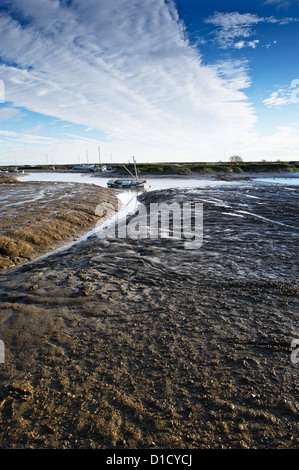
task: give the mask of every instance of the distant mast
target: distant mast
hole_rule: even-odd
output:
[[[100,147],[98,147],[99,160],[99,164],[101,164],[101,160],[100,151]]]

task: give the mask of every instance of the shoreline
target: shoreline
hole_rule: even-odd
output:
[[[284,171],[280,170],[280,171],[236,171],[232,167],[231,171],[217,171],[213,170],[209,171],[193,171],[190,173],[184,173],[180,174],[171,172],[158,174],[154,172],[139,171],[141,177],[152,178],[172,178],[201,179],[208,179],[212,177],[222,176],[242,178],[276,178],[290,178],[299,177],[299,172],[294,170]],[[25,176],[31,173],[40,173],[51,174],[60,173],[69,174],[88,175],[95,178],[100,177],[109,179],[126,175],[128,175],[128,173],[124,171],[117,171],[109,173],[93,172],[89,171],[83,172],[76,170],[53,170],[49,171],[37,170],[30,170],[23,174],[11,174],[8,176],[19,177]],[[7,176],[4,172],[2,175]]]

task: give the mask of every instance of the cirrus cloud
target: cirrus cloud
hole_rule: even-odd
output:
[[[255,113],[243,89],[250,85],[243,67],[236,67],[229,77],[218,68],[204,64],[199,52],[192,47],[185,35],[185,30],[173,1],[149,0],[142,2],[135,0],[74,0],[70,2],[60,2],[56,0],[7,0],[5,9],[0,11],[0,76],[5,82],[7,100],[16,106],[104,132],[106,136],[106,141],[119,157],[138,152],[147,159],[197,158],[215,157],[229,142],[240,142],[250,139],[250,133],[256,121]],[[232,32],[232,21],[244,37],[252,24],[258,23],[259,19],[253,15],[245,17],[229,18],[230,26],[225,29]],[[218,15],[218,20],[223,29],[228,19]]]
[[[283,25],[294,22],[299,22],[298,18],[285,17],[283,18],[277,18],[272,16],[268,17],[261,17],[256,14],[248,13],[231,12],[227,13],[219,12],[215,12],[213,16],[205,19],[205,23],[210,24],[215,27],[214,36],[215,34],[215,40],[219,47],[226,49],[230,47],[234,47],[238,49],[245,47],[250,47],[255,48],[259,42],[259,39],[249,40],[256,32],[254,28],[260,24],[267,23],[278,24]]]

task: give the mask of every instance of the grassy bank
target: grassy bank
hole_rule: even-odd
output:
[[[143,174],[164,175],[202,174],[209,173],[243,173],[247,172],[254,173],[266,172],[270,173],[283,172],[294,172],[299,171],[299,162],[242,162],[238,163],[224,162],[219,162],[215,163],[211,162],[167,163],[138,163],[138,171]],[[51,172],[56,171],[73,171],[74,165],[68,165],[55,165],[55,168],[44,165],[27,165],[18,167],[18,171],[47,171]],[[128,174],[122,164],[114,164],[109,165],[120,173]],[[133,164],[126,164],[126,167],[134,174],[134,168]],[[13,169],[13,167],[0,167],[0,171]],[[86,165],[86,171],[90,173],[90,167],[97,164]],[[84,170],[76,170],[81,172]]]
[[[18,181],[16,177],[11,175],[4,174],[0,174],[0,184],[7,184],[18,183]]]

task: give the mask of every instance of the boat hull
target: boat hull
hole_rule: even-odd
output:
[[[118,179],[114,180],[109,180],[107,183],[108,188],[128,189],[140,188],[144,187],[145,181],[136,181],[138,182],[131,180],[121,180]]]

